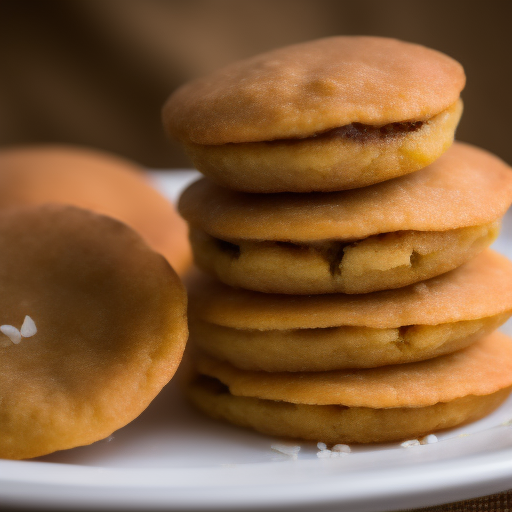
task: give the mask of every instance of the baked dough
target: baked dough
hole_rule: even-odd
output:
[[[510,393],[512,382],[512,340],[497,332],[463,350],[427,361],[369,369],[307,373],[270,373],[239,370],[228,364],[201,357],[195,363],[199,374],[216,380],[200,379],[193,381],[189,389],[189,395],[194,403],[209,415],[244,426],[248,426],[267,434],[335,443],[366,443],[403,440],[429,434],[436,430],[453,427],[483,417],[502,403]]]
[[[491,250],[488,249],[456,270],[421,283],[398,289],[358,295],[334,294],[303,296],[269,294],[231,288],[203,275],[197,275],[189,280],[190,314],[204,321],[235,329],[279,330],[294,329],[311,329],[341,326],[359,326],[383,329],[409,325],[431,325],[484,318],[510,310],[512,305],[512,264],[503,256]]]
[[[321,441],[331,445],[342,443],[377,443],[399,441],[420,438],[439,430],[455,427],[484,417],[503,403],[510,394],[511,388],[507,388],[488,395],[480,396],[469,396],[429,406],[416,408],[405,408],[377,409],[361,407],[347,407],[336,405],[315,405],[295,404],[233,395],[226,391],[224,386],[218,381],[201,376],[190,384],[186,391],[188,398],[203,412],[216,419],[227,421],[238,426],[251,428],[267,435],[309,440],[315,442]]]
[[[349,368],[367,368],[425,360],[462,349],[494,331],[509,319],[512,313],[512,307],[509,311],[480,319],[444,323],[436,325],[411,325],[383,329],[354,326],[343,326],[326,328],[281,330],[233,329],[191,318],[189,325],[192,343],[206,353],[219,360],[228,362],[241,369],[266,372],[326,371]]]
[[[322,39],[278,49],[238,62],[184,85],[170,97],[163,109],[164,125],[169,135],[183,142],[186,150],[199,170],[225,186],[246,192],[323,191],[356,188],[418,170],[438,158],[450,145],[462,111],[459,95],[465,84],[463,68],[450,57],[419,45],[378,37],[341,37]]]
[[[484,151],[465,144],[457,143],[435,163],[416,173],[365,188],[341,192],[301,194],[245,194],[220,187],[205,179],[197,181],[184,192],[179,203],[180,211],[191,227],[191,236],[196,264],[230,285],[271,293],[308,294],[337,292],[361,293],[404,286],[430,278],[454,268],[473,257],[492,242],[498,233],[498,222],[512,202],[512,172],[504,162]]]
[[[63,203],[73,205],[113,217],[127,224],[137,231],[154,250],[164,255],[179,274],[184,274],[191,264],[192,257],[187,237],[187,226],[170,203],[152,187],[137,165],[124,159],[101,151],[69,146],[20,146],[0,150],[0,210],[14,206],[28,206],[49,203]]]
[[[0,357],[2,368],[0,375],[0,458],[15,459],[31,458],[60,450],[89,444],[108,436],[137,417],[171,378],[180,362],[187,338],[186,293],[178,277],[164,258],[150,249],[132,229],[114,219],[70,206],[54,205],[2,211],[0,215],[0,282],[2,290],[0,324],[19,329],[27,314],[35,323],[37,333],[14,344],[6,334],[0,334]]]
[[[310,296],[272,295],[230,288],[204,276],[197,276],[190,284],[190,322],[191,338],[196,346],[217,359],[226,361],[242,369],[271,371],[323,371],[343,368],[370,367],[424,360],[464,348],[489,333],[507,320],[512,312],[512,264],[502,256],[488,250],[457,269],[428,281],[399,289],[360,295],[335,294]]]
[[[275,373],[240,370],[229,364],[203,356],[196,358],[195,365],[199,373],[219,380],[229,388],[230,394],[293,403],[315,405],[341,405],[349,407],[389,408],[402,407],[422,407],[450,401],[470,395],[481,396],[491,394],[512,385],[512,339],[499,332],[496,332],[463,350],[441,357],[419,362],[366,369],[353,369],[324,372],[285,372]]]
[[[164,109],[164,120],[169,131],[181,140],[190,140],[199,144],[225,144],[310,136],[318,132],[354,123],[382,126],[390,123],[427,119],[443,111],[456,102],[465,84],[465,76],[461,65],[451,58],[437,51],[418,45],[382,37],[350,37],[342,36],[322,39],[277,49],[234,63],[211,74],[184,85],[170,97]]]
[[[484,225],[444,231],[400,231],[379,235],[374,235],[357,242],[330,241],[301,244],[286,242],[265,242],[238,240],[228,242],[212,237],[200,229],[190,229],[190,239],[196,264],[202,269],[216,276],[223,282],[230,285],[267,293],[306,294],[331,293],[364,293],[401,287],[430,278],[456,268],[479,253],[493,242],[499,234],[500,222],[496,221]]]
[[[196,168],[222,186],[245,192],[259,193],[335,191],[359,188],[407,174],[423,168],[441,156],[453,144],[454,134],[462,114],[462,101],[458,100],[455,104],[425,122],[411,124],[417,128],[407,129],[392,125],[381,127],[356,127],[352,125],[307,138],[217,145],[184,144],[184,149]]]

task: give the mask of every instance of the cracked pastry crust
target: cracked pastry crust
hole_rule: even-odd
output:
[[[236,329],[256,329],[261,330],[312,329],[347,325],[377,328],[394,328],[406,325],[434,325],[489,317],[512,309],[512,264],[503,256],[488,249],[455,270],[423,282],[401,288],[358,295],[334,294],[324,294],[309,296],[268,294],[229,287],[201,272],[189,278],[190,316],[211,323]]]
[[[211,416],[272,435],[307,439],[332,443],[364,443],[396,441],[414,438],[481,418],[499,406],[510,393],[512,384],[512,340],[501,333],[495,332],[467,348],[451,354],[420,362],[376,368],[342,370],[325,372],[275,373],[240,370],[229,364],[196,354],[194,365],[198,376],[188,385],[188,395],[195,405]]]
[[[325,371],[349,368],[367,368],[420,361],[451,353],[466,347],[500,327],[512,315],[511,311],[480,319],[446,323],[435,325],[410,325],[385,329],[351,326],[305,329],[275,330],[262,331],[255,329],[247,330],[225,327],[193,319],[189,323],[191,342],[207,354],[219,360],[228,362],[237,368],[256,371],[277,372]]]
[[[229,287],[203,274],[195,276],[189,284],[190,294],[189,321],[193,344],[216,359],[226,361],[241,369],[271,371],[324,371],[345,368],[375,367],[424,360],[461,349],[473,343],[501,325],[512,314],[512,265],[506,258],[487,250],[460,267],[446,274],[408,287],[359,295],[336,294],[307,296],[267,294]]]
[[[454,269],[472,258],[492,243],[498,235],[500,223],[496,221],[485,225],[438,232],[402,231],[373,236],[351,242],[324,241],[305,243],[295,243],[274,241],[266,242],[239,240],[224,241],[210,236],[202,230],[191,228],[190,236],[195,262],[201,269],[214,275],[223,282],[232,286],[268,293],[303,294],[317,294],[338,292],[356,294],[401,287],[427,279]]]
[[[462,114],[462,101],[458,100],[455,104],[431,118],[423,121],[376,126],[353,124],[337,128],[307,138],[212,145],[185,143],[184,148],[196,168],[206,176],[219,184],[239,191],[259,193],[330,191],[344,190],[362,187],[414,172],[427,166],[441,156],[452,144],[456,128]]]
[[[311,294],[335,292],[360,293],[403,286],[429,278],[452,269],[472,257],[492,242],[497,233],[498,222],[512,202],[512,172],[505,163],[485,151],[457,142],[443,156],[421,171],[363,188],[336,192],[314,193],[249,194],[226,189],[206,179],[197,180],[183,193],[179,203],[179,210],[190,226],[194,257],[199,266],[229,284],[272,293]]]

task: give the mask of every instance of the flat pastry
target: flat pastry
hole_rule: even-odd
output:
[[[198,266],[229,285],[270,293],[305,294],[334,293],[362,293],[401,287],[430,278],[453,269],[472,258],[491,243],[498,234],[500,220],[512,202],[512,172],[505,163],[487,152],[465,144],[457,143],[437,161],[421,171],[362,189],[338,192],[302,194],[248,194],[229,190],[202,179],[191,185],[182,195],[179,205],[180,212],[190,225],[194,258]]]
[[[245,370],[282,371],[321,371],[348,368],[374,367],[423,360],[462,349],[494,330],[512,315],[512,263],[497,253],[487,250],[456,270],[424,282],[399,289],[360,295],[335,294],[310,296],[272,295],[231,288],[203,275],[196,277],[190,284],[189,324],[192,343],[211,356]]]
[[[100,151],[70,146],[20,146],[0,150],[0,210],[13,206],[29,206],[53,202],[73,205],[107,215],[126,223],[138,232],[152,248],[166,257],[178,274],[182,275],[189,268],[192,258],[187,236],[187,227],[168,200],[153,188],[138,166],[128,160]]]
[[[237,369],[229,364],[206,358],[196,360],[197,377],[189,383],[188,394],[194,404],[210,416],[271,435],[305,439],[333,444],[340,443],[369,443],[397,441],[420,437],[439,430],[453,427],[482,418],[502,403],[510,393],[512,384],[512,340],[503,334],[496,332],[467,348],[449,355],[421,362],[369,369],[308,373],[278,373],[252,372]]]
[[[134,230],[114,219],[70,206],[52,205],[3,211],[0,215],[0,285],[2,289],[0,313],[0,458],[17,459],[30,458],[73,447],[89,444],[106,437],[138,416],[171,378],[180,362],[188,335],[186,315],[186,293],[178,277],[164,257],[151,250]]]
[[[414,44],[378,37],[342,37],[323,39],[282,48],[234,63],[209,75],[186,84],[172,94],[163,109],[164,125],[169,135],[179,140],[197,168],[208,177],[226,187],[247,192],[302,192],[343,190],[365,186],[416,171],[434,161],[451,145],[462,111],[459,95],[465,84],[465,74],[460,64],[442,53]]]

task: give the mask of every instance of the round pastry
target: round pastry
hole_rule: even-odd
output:
[[[185,84],[169,98],[163,110],[164,125],[170,136],[180,140],[196,167],[207,176],[224,186],[246,192],[301,192],[342,190],[362,187],[421,169],[436,159],[451,145],[462,111],[459,95],[465,84],[465,74],[460,64],[442,53],[414,44],[378,37],[332,37],[279,49],[234,63],[210,75]]]
[[[271,295],[228,287],[204,275],[197,277],[190,285],[189,325],[192,343],[207,354],[242,369],[272,372],[323,371],[347,368],[366,368],[425,360],[462,349],[494,330],[512,315],[512,264],[503,256],[488,250],[451,272],[424,282],[399,289],[360,295],[335,294],[310,296]]]
[[[421,437],[438,430],[454,427],[483,417],[502,403],[510,393],[512,384],[512,340],[504,335],[496,332],[462,351],[427,361],[380,368],[312,373],[282,373],[248,372],[214,360],[202,358],[196,361],[198,377],[189,384],[188,394],[195,405],[214,418],[223,419],[238,425],[252,428],[265,434],[319,441],[331,444],[388,442]]]
[[[64,203],[92,210],[124,222],[137,231],[154,250],[164,255],[180,276],[189,268],[192,258],[187,236],[187,227],[169,202],[152,187],[139,168],[133,163],[113,155],[94,150],[67,146],[23,146],[0,150],[0,209],[16,206],[27,206],[48,203]]]
[[[340,192],[301,194],[245,194],[220,187],[205,179],[193,183],[182,195],[179,206],[180,211],[191,227],[191,239],[195,260],[198,266],[229,285],[270,293],[305,294],[334,293],[362,293],[401,287],[430,278],[453,269],[473,257],[491,243],[498,234],[499,221],[512,202],[512,172],[504,162],[482,150],[458,142],[437,161],[419,172],[361,189]]]
[[[178,277],[164,257],[152,251],[132,229],[117,220],[64,204],[7,210],[0,213],[0,283],[3,291],[0,312],[0,357],[2,368],[0,375],[0,458],[23,459],[91,443],[106,437],[138,416],[174,374],[183,354],[187,338],[186,293]]]

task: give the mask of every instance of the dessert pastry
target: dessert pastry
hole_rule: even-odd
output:
[[[89,211],[63,205],[51,205],[2,211],[0,215],[0,283],[2,290],[0,314],[0,357],[2,368],[0,375],[0,458],[23,459],[91,443],[106,437],[138,416],[173,375],[181,359],[187,338],[186,295],[183,285],[164,257],[151,250],[135,231],[118,221]]]
[[[400,289],[361,295],[332,294],[312,296],[271,295],[231,288],[203,275],[197,276],[190,286],[189,325],[192,343],[211,356],[245,370],[282,371],[322,371],[349,368],[373,367],[424,360],[464,348],[495,329],[512,315],[512,263],[498,253],[488,250],[457,269],[436,278]]]
[[[197,376],[189,383],[188,394],[193,403],[210,416],[271,435],[306,439],[328,443],[369,443],[397,441],[420,437],[438,430],[454,427],[483,417],[502,403],[510,393],[512,384],[512,340],[501,333],[496,332],[467,348],[449,355],[421,362],[367,369],[310,373],[271,373],[240,370],[228,364],[203,357],[196,360]]]
[[[139,167],[133,163],[113,155],[94,150],[65,146],[21,146],[0,150],[0,209],[16,206],[27,206],[53,202],[69,204],[92,210],[115,218],[127,224],[137,231],[154,250],[164,255],[180,276],[189,268],[192,259],[187,236],[187,228],[170,203],[151,186]]]
[[[465,144],[457,143],[437,161],[419,172],[360,189],[340,192],[301,194],[247,194],[228,190],[204,179],[192,184],[182,195],[179,206],[180,211],[191,227],[191,239],[196,265],[230,285],[269,293],[303,294],[342,293],[363,293],[401,287],[433,277],[453,269],[476,255],[492,242],[498,234],[499,221],[512,202],[512,172],[506,164],[487,152]]]
[[[167,133],[181,142],[195,165],[207,177],[191,185],[182,195],[178,209],[188,223],[195,263],[208,274],[191,282],[190,327],[194,348],[190,359],[194,368],[187,389],[191,401],[210,416],[272,435],[331,443],[376,443],[418,437],[481,418],[502,403],[512,390],[512,339],[493,331],[512,315],[512,264],[487,248],[498,234],[501,219],[512,202],[512,171],[495,156],[465,144],[451,144],[463,109],[460,94],[465,84],[464,70],[456,61],[432,49],[391,39],[371,37],[334,37],[279,49],[236,63],[181,87],[169,98],[162,112]]]
[[[333,37],[278,49],[232,64],[209,75],[184,85],[170,97],[163,109],[164,125],[169,135],[179,140],[197,168],[213,180],[226,187],[247,192],[301,192],[341,190],[362,187],[421,169],[436,159],[451,145],[462,111],[459,95],[465,84],[465,76],[461,65],[444,54],[421,46],[392,39],[373,37]]]

